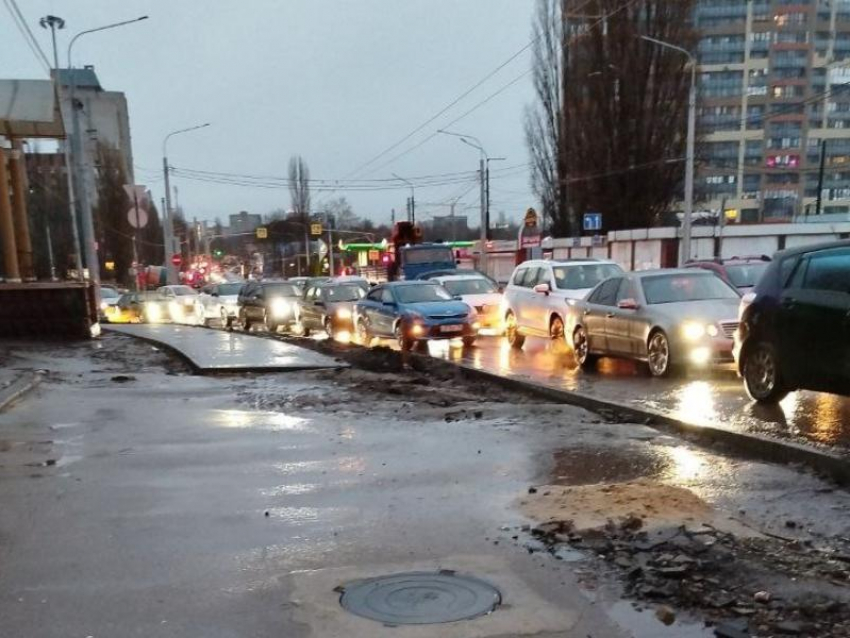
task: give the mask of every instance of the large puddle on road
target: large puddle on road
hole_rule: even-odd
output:
[[[611,447],[575,448],[557,450],[553,454],[554,465],[551,471],[551,483],[555,485],[587,485],[599,483],[615,483],[631,481],[640,478],[664,478],[674,473],[675,462],[663,448],[655,449],[648,446],[631,446],[625,449]]]
[[[652,610],[641,607],[637,608],[629,601],[620,601],[612,606],[608,611],[609,616],[622,627],[628,630],[633,638],[702,638],[715,635],[711,629],[707,628],[701,623],[676,621],[669,625],[665,625],[657,618]]]

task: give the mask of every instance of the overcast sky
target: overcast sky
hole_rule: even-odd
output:
[[[148,184],[157,200],[162,196],[161,142],[167,132],[207,121],[213,124],[207,129],[173,138],[168,147],[172,166],[210,172],[286,177],[289,156],[303,155],[314,179],[387,180],[395,173],[405,177],[475,171],[478,164],[478,153],[455,138],[439,135],[388,164],[395,156],[411,148],[530,69],[528,50],[425,129],[368,167],[351,175],[364,163],[414,130],[528,43],[534,0],[221,0],[17,0],[21,10],[51,60],[50,34],[38,26],[38,18],[51,13],[65,19],[68,27],[61,32],[60,51],[65,51],[70,36],[81,30],[147,14],[149,21],[84,37],[74,46],[74,65],[93,64],[103,87],[127,93],[138,183]],[[527,155],[522,128],[524,106],[533,100],[529,74],[450,127],[479,138],[491,156],[508,158],[492,165],[492,218],[502,211],[516,219],[533,201],[528,188]],[[265,214],[276,208],[289,208],[289,190],[217,184],[175,177],[181,203],[189,217],[213,219],[243,210]],[[0,7],[0,77],[43,78],[46,74],[13,25],[5,7]],[[388,223],[393,206],[403,216],[408,188],[313,195],[315,210],[329,197],[345,195],[359,215]],[[449,212],[444,203],[473,185],[469,182],[416,188],[418,218]],[[477,224],[478,188],[473,186],[458,206],[470,205],[471,222]]]

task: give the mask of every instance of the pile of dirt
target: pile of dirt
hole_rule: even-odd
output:
[[[555,557],[566,548],[588,551],[592,559],[610,567],[620,578],[627,594],[637,600],[700,613],[719,636],[771,636],[850,637],[850,556],[837,551],[814,547],[811,543],[764,536],[739,527],[727,519],[724,530],[708,521],[716,522],[720,516],[688,490],[641,481],[625,484],[606,484],[572,487],[533,487],[534,494],[522,500],[524,512],[544,522],[531,531]]]

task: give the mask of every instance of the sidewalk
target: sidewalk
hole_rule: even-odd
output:
[[[149,325],[105,325],[104,329],[155,343],[171,350],[186,360],[198,374],[210,374],[226,372],[271,372],[328,369],[348,366],[334,359],[300,347],[274,340],[255,337],[250,335],[171,324],[153,324]]]

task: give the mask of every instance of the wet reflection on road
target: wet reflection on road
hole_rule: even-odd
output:
[[[698,424],[705,424],[779,437],[806,440],[850,451],[850,398],[804,391],[792,393],[778,407],[760,406],[750,401],[744,393],[741,382],[732,371],[692,371],[684,377],[675,379],[656,379],[643,372],[641,365],[634,362],[602,358],[594,372],[577,369],[571,352],[562,345],[557,347],[544,339],[528,338],[523,350],[512,349],[503,338],[483,336],[472,348],[461,348],[447,342],[428,343],[428,352],[433,356],[461,363],[509,377],[529,379],[557,388],[580,392],[597,398],[613,400],[670,414]]]

